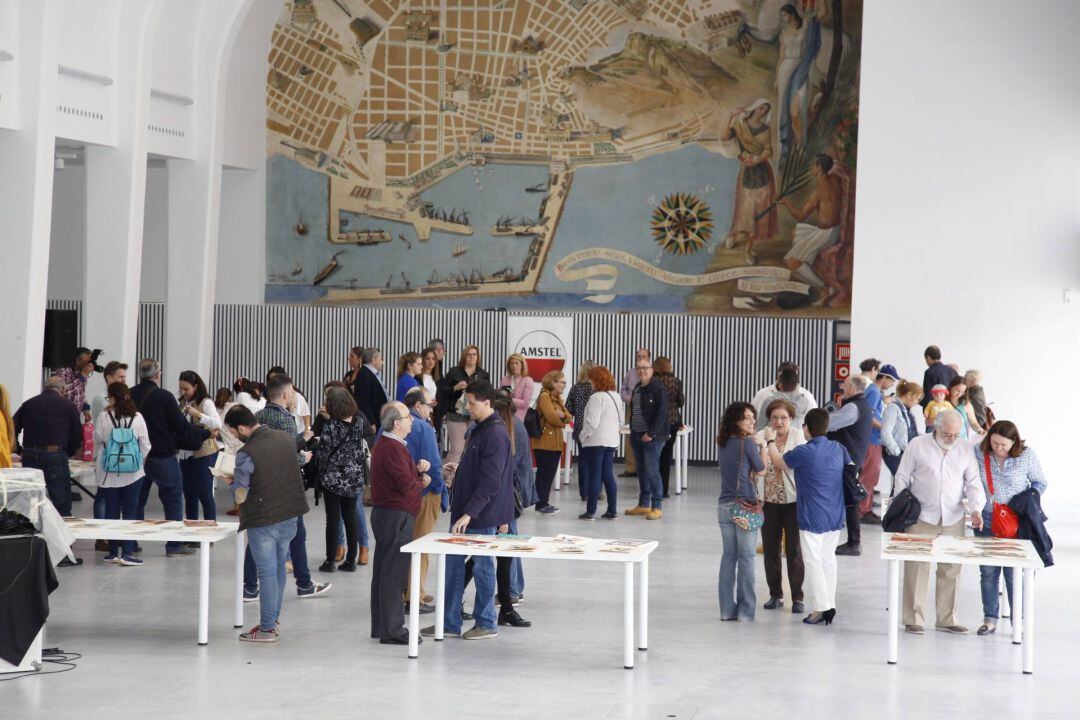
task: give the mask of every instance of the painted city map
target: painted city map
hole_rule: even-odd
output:
[[[285,4],[274,32],[267,83],[269,145],[266,297],[269,302],[367,303],[392,301],[461,307],[642,310],[720,314],[785,314],[848,317],[853,251],[861,0],[426,0],[297,0]]]

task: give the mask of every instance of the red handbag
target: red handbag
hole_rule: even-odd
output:
[[[1018,514],[1007,505],[993,501],[991,525],[991,532],[995,537],[1008,539],[1017,538],[1019,527]],[[985,453],[984,460],[988,488],[993,500],[994,490],[990,457],[990,453]]]

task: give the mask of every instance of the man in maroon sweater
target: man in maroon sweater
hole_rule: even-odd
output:
[[[397,401],[385,404],[380,414],[381,435],[372,450],[371,491],[373,506],[370,523],[375,539],[375,545],[371,591],[371,637],[379,639],[381,644],[408,644],[408,632],[404,625],[404,594],[407,587],[410,557],[399,550],[412,539],[415,518],[421,507],[421,491],[431,480],[414,462],[406,447],[406,437],[410,434],[413,418],[405,405]]]

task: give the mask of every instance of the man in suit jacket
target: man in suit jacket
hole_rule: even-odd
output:
[[[359,409],[364,415],[372,429],[372,434],[377,432],[381,410],[388,400],[381,378],[384,363],[382,354],[380,349],[374,347],[364,348],[362,355],[362,366],[357,375],[354,387],[354,398]]]

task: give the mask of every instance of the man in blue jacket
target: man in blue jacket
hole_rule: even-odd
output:
[[[432,532],[435,528],[439,515],[448,509],[449,495],[442,472],[442,463],[434,428],[430,421],[435,402],[432,394],[424,387],[415,387],[405,394],[404,403],[414,418],[411,430],[406,439],[406,447],[413,461],[419,469],[430,477],[430,484],[421,491],[421,507],[414,524],[413,540],[418,539]],[[420,581],[421,613],[434,612],[433,597],[427,594],[425,583],[430,555],[424,554],[421,560]]]
[[[494,535],[501,528],[508,525],[514,516],[513,469],[510,437],[505,425],[492,407],[497,393],[488,381],[478,380],[469,384],[465,390],[470,417],[475,423],[470,431],[454,479],[450,501],[451,533]],[[497,637],[494,597],[496,592],[495,564],[491,556],[474,556],[474,577],[476,596],[473,613],[475,626],[462,634],[461,608],[464,588],[465,555],[448,555],[446,562],[446,573],[444,633],[471,640]],[[426,627],[421,634],[434,635],[434,627]]]

